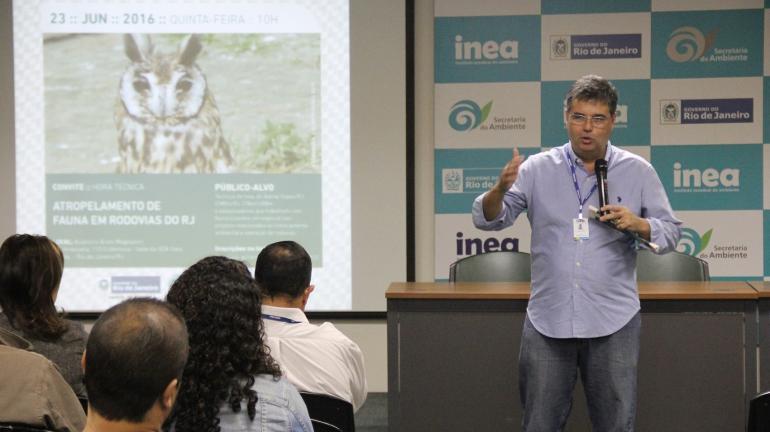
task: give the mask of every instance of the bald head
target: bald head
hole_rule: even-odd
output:
[[[86,349],[84,379],[89,398],[89,404],[99,415],[109,420],[123,420],[131,422],[140,422],[153,405],[161,396],[165,388],[175,379],[180,379],[186,362],[189,349],[187,331],[182,317],[173,305],[154,299],[131,299],[115,306],[104,312],[96,322],[89,336]]]

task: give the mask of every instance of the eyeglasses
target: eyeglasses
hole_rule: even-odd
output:
[[[584,125],[589,118],[593,126],[600,129],[605,127],[608,123],[609,118],[603,115],[595,115],[589,117],[583,114],[579,113],[570,113],[568,118],[570,122],[575,125]]]

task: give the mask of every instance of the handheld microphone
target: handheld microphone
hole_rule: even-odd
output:
[[[607,172],[608,166],[607,161],[603,159],[597,159],[594,163],[594,168],[597,181],[599,205],[600,209],[608,204]],[[604,215],[609,213],[609,211],[601,211],[600,214]]]

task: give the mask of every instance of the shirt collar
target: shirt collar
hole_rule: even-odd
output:
[[[293,321],[297,321],[303,323],[309,323],[309,321],[304,313],[301,309],[295,308],[288,308],[266,305],[262,304],[261,309],[262,313],[282,317],[287,318]]]
[[[584,166],[583,161],[573,153],[571,142],[568,141],[564,146],[568,155],[576,166]],[[604,159],[608,162],[608,167],[609,167],[613,153],[614,146],[613,146],[609,140],[605,151]]]

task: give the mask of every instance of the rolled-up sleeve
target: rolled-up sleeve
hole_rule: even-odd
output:
[[[497,230],[501,230],[512,225],[521,212],[527,208],[527,195],[525,191],[529,176],[529,160],[526,160],[521,166],[517,180],[506,193],[504,197],[501,210],[493,220],[487,221],[484,215],[483,208],[483,199],[487,192],[480,195],[474,200],[472,210],[472,217],[475,227],[479,229],[488,231]]]
[[[649,168],[649,174],[646,178],[643,193],[643,202],[642,217],[646,218],[650,225],[651,230],[650,235],[652,242],[660,246],[659,254],[666,253],[675,249],[681,235],[681,220],[677,219],[672,209],[664,188],[652,165]]]

